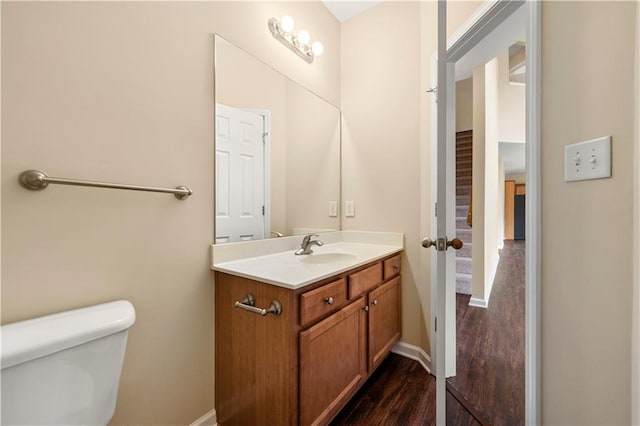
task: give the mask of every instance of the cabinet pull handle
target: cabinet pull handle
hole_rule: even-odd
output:
[[[369,307],[367,304],[366,306],[362,308],[365,312],[369,312]]]
[[[273,300],[268,308],[263,308],[255,307],[255,298],[251,293],[247,293],[242,301],[237,301],[233,304],[236,308],[240,308],[244,310],[264,316],[270,313],[276,316],[280,316],[282,313],[282,307],[281,303],[277,300]]]
[[[324,301],[329,305],[333,305],[334,301],[334,298],[332,297],[327,297],[329,298],[325,298]]]
[[[399,271],[400,268],[399,265],[393,265],[393,270],[395,271]]]
[[[372,304],[374,305],[372,306],[377,306],[378,302],[378,301],[376,298],[375,300],[373,300]]]

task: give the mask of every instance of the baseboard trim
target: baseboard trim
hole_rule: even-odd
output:
[[[476,298],[471,297],[469,302],[469,306],[484,308],[486,309],[488,306],[488,300]]]
[[[422,348],[403,342],[399,342],[391,348],[391,352],[396,354],[419,362],[428,373],[431,374],[431,361],[430,357]]]
[[[203,415],[198,419],[191,424],[190,426],[216,426],[217,424],[216,413],[215,409],[212,409],[212,410],[208,412]]]

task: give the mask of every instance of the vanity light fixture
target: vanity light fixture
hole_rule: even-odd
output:
[[[280,21],[275,18],[269,19],[268,26],[274,38],[280,41],[308,63],[312,63],[315,57],[321,55],[324,50],[323,44],[317,40],[310,45],[309,43],[311,39],[309,32],[305,30],[301,30],[296,34],[292,33],[295,27],[295,21],[289,16],[283,16]]]

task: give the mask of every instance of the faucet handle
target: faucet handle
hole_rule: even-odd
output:
[[[308,234],[304,236],[302,243],[304,245],[308,245],[311,240],[311,238],[315,237],[319,237],[319,235],[317,234]]]

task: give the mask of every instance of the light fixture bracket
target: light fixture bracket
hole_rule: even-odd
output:
[[[309,64],[313,62],[315,56],[311,47],[307,44],[300,43],[295,35],[289,32],[282,30],[280,23],[276,18],[271,18],[268,22],[269,29],[274,37],[286,46]]]

